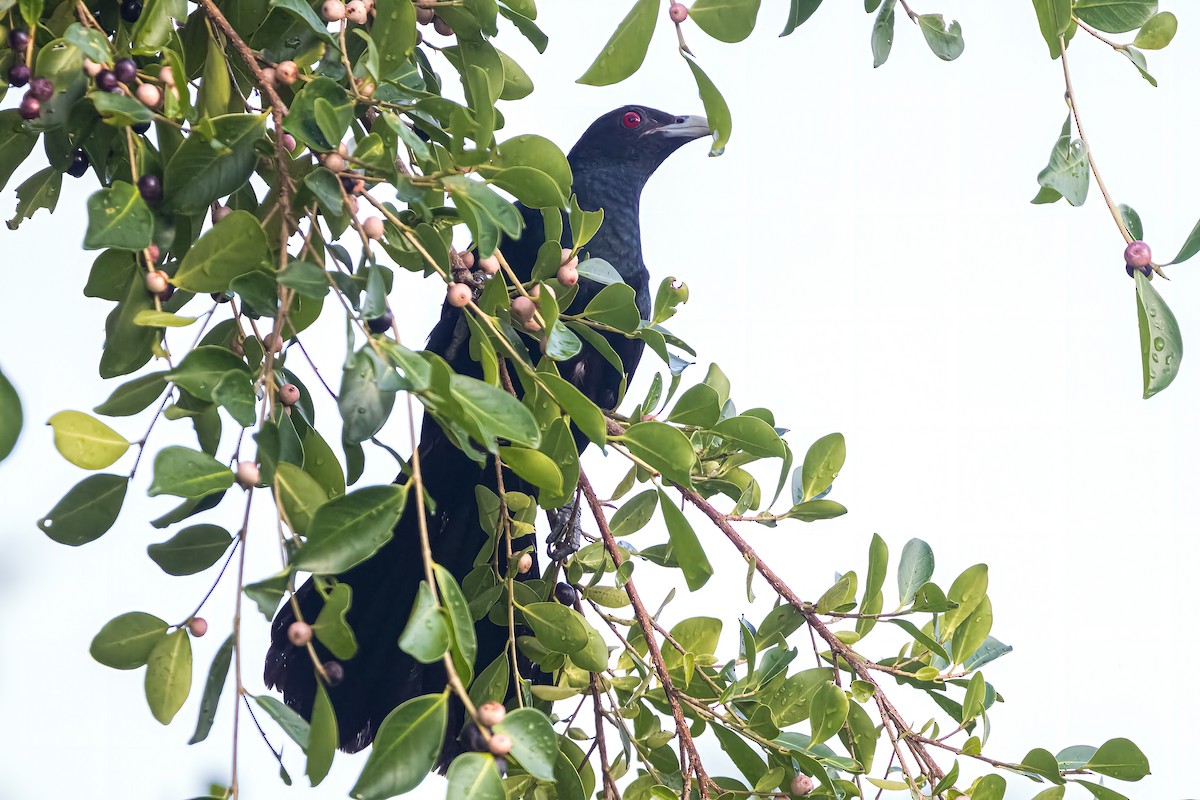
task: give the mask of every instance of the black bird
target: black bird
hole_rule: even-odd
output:
[[[446,683],[442,664],[420,665],[396,646],[424,577],[415,504],[410,502],[389,543],[369,560],[336,577],[351,586],[353,601],[347,617],[359,645],[355,656],[341,664],[344,680],[328,689],[337,717],[341,749],[354,753],[370,743],[384,718],[397,706],[415,696],[442,691]],[[636,292],[636,304],[644,320],[651,312],[650,278],[642,257],[640,230],[640,195],[649,177],[679,146],[710,133],[704,117],[672,115],[643,106],[626,106],[601,116],[586,131],[568,155],[576,198],[584,210],[604,209],[603,225],[585,249],[591,256],[607,260]],[[484,542],[475,499],[475,484],[497,488],[493,462],[482,467],[465,455],[428,415],[422,425],[419,453],[423,479],[438,509],[428,522],[433,558],[461,580],[472,568],[472,560]],[[309,654],[289,642],[287,632],[295,617],[291,604],[285,604],[274,619],[265,667],[265,684],[281,691],[288,706],[311,719],[316,680]],[[561,373],[601,408],[615,408],[623,377],[631,376],[641,357],[643,342],[612,335],[609,340],[623,362],[624,376],[590,346],[559,368]],[[461,310],[446,304],[426,348],[444,358],[459,373],[482,378],[481,366],[469,356],[467,326]],[[546,239],[542,213],[517,203],[526,225],[519,240],[501,242],[503,255],[522,281],[529,281],[537,250]],[[503,651],[508,632],[484,619],[476,626],[479,642],[476,675]],[[311,622],[321,610],[322,597],[311,579],[295,593],[304,619]],[[603,286],[582,278],[570,312],[580,312]],[[450,721],[442,763],[443,769],[458,750],[454,740],[461,726]],[[531,492],[531,487],[506,473],[505,488]],[[575,430],[575,441],[582,450],[587,441]],[[536,344],[530,345],[533,359],[540,357]],[[331,656],[318,645],[323,661]]]

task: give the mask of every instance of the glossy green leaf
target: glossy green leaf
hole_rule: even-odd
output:
[[[786,452],[785,445],[772,426],[759,418],[745,415],[723,419],[711,428],[711,432],[723,439],[726,446],[762,458],[783,458]]]
[[[269,251],[266,233],[256,218],[247,211],[233,211],[197,240],[187,252],[171,282],[178,287],[193,292],[224,292],[229,290],[234,279],[266,267],[269,260]]]
[[[610,85],[624,80],[634,74],[640,67],[644,60],[658,20],[660,5],[659,0],[636,0],[632,9],[618,26],[588,70],[578,79],[578,83],[596,86]]]
[[[1081,140],[1071,140],[1072,117],[1068,114],[1047,165],[1037,176],[1037,181],[1044,191],[1033,202],[1052,202],[1062,196],[1073,206],[1082,205],[1086,199],[1089,187],[1090,175],[1087,151]]]
[[[1181,333],[1175,316],[1146,276],[1136,269],[1134,275],[1137,290],[1139,335],[1142,358],[1143,388],[1143,397],[1147,399],[1163,390],[1172,383],[1178,373],[1183,352]]]
[[[917,20],[923,35],[932,52],[944,61],[952,61],[958,58],[963,52],[965,46],[960,23],[956,21],[946,24],[941,14],[924,14],[919,16]]]
[[[447,796],[462,800],[505,800],[504,786],[496,766],[495,758],[486,753],[468,753],[458,755],[451,764],[447,772]]]
[[[18,200],[15,216],[5,224],[11,230],[16,230],[24,219],[31,218],[38,209],[45,209],[52,214],[55,209],[62,189],[62,173],[54,167],[47,167],[26,179],[16,190]],[[90,232],[92,215],[89,213],[89,230]],[[43,110],[43,116],[47,111]]]
[[[241,373],[244,379],[250,381],[250,371],[246,364],[226,348],[215,345],[202,345],[191,350],[175,368],[166,374],[166,378],[182,388],[195,398],[207,401],[213,400],[214,390],[228,372]]]
[[[322,681],[318,680],[316,684],[316,690],[309,730],[306,767],[305,771],[311,786],[316,786],[322,782],[327,775],[334,759],[339,740],[336,715],[327,691]]]
[[[274,696],[255,696],[254,700],[304,752],[307,749],[310,723]]]
[[[186,527],[166,542],[147,546],[147,552],[151,559],[167,574],[179,576],[195,574],[214,565],[227,550],[234,539],[225,529],[210,523]]]
[[[720,415],[721,403],[716,390],[706,384],[701,383],[690,387],[679,397],[667,418],[668,422],[681,425],[692,425],[705,428],[710,427],[716,423]]]
[[[554,781],[554,768],[558,755],[558,738],[545,714],[537,709],[523,708],[511,712],[505,716],[504,720],[494,726],[494,731],[510,735],[513,744],[511,755],[529,774],[540,780]]]
[[[821,4],[822,0],[790,0],[790,4],[787,21],[784,29],[780,36],[790,35],[797,28],[809,19]]]
[[[1059,36],[1065,36],[1072,25],[1072,0],[1032,0],[1034,5],[1042,35],[1049,49],[1052,58],[1057,59],[1061,53],[1059,41]]]
[[[1141,239],[1143,236],[1143,228],[1141,219],[1136,210],[1125,204],[1118,205],[1122,220],[1130,234],[1135,239]]]
[[[996,774],[990,774],[984,776],[977,781],[970,793],[971,800],[1000,800],[1004,797],[1007,787],[1005,779],[1001,776]]]
[[[988,568],[986,564],[978,564],[965,569],[952,583],[946,595],[950,600],[958,604],[957,608],[949,610],[944,614],[940,631],[943,635],[953,630],[960,624],[965,621],[986,596],[988,581]]]
[[[78,546],[95,540],[108,531],[116,521],[123,504],[129,481],[126,475],[100,474],[86,477],[67,492],[43,518],[38,521],[38,526],[52,541],[71,546]]]
[[[281,462],[275,468],[274,488],[287,523],[294,532],[303,535],[308,531],[308,527],[314,513],[328,498],[325,489],[307,472],[293,464]]]
[[[519,477],[542,490],[554,495],[562,494],[563,490],[563,476],[555,462],[548,456],[537,450],[523,448],[500,446],[499,453],[504,465],[511,469]]]
[[[175,152],[166,166],[163,176],[164,195],[171,208],[178,213],[193,214],[202,212],[213,202],[232,193],[247,182],[254,171],[258,156],[254,144],[264,140],[267,115],[238,113],[219,116],[206,120],[195,128]]]
[[[846,457],[846,447],[843,435],[839,433],[833,433],[819,439],[811,445],[805,456],[801,469],[801,477],[800,488],[803,495],[797,501],[809,501],[830,487],[840,472]]]
[[[187,498],[198,498],[229,488],[234,483],[234,473],[227,467],[205,453],[181,446],[168,446],[157,452],[154,462],[154,476],[148,492],[151,497],[164,494]]]
[[[653,516],[658,504],[658,492],[653,489],[648,489],[633,497],[612,515],[609,521],[611,531],[614,536],[627,536],[640,530],[645,527]]]
[[[761,0],[696,0],[690,7],[689,18],[703,31],[717,40],[729,43],[741,42],[748,37],[754,28]]]
[[[210,667],[201,699],[199,715],[196,728],[188,744],[195,744],[206,739],[211,730],[220,697],[227,679],[233,653],[234,637],[230,634],[218,650]]]
[[[704,586],[713,574],[713,568],[691,525],[681,511],[661,489],[660,502],[667,527],[671,555],[678,563],[690,591],[695,591]]]
[[[0,371],[0,463],[12,452],[19,437],[23,423],[23,415],[19,396],[11,383],[4,374]]]
[[[69,462],[84,469],[95,470],[110,466],[128,450],[130,443],[114,430],[87,414],[75,411],[62,411],[51,417],[47,424],[53,428],[55,448]]]
[[[439,594],[450,626],[452,649],[456,668],[464,685],[471,683],[478,650],[474,622],[469,604],[453,574],[441,565],[435,564],[433,568]]]
[[[383,800],[408,792],[420,784],[436,763],[441,749],[447,723],[448,695],[444,693],[420,696],[405,702],[387,716],[380,727],[366,764],[349,795],[357,800]]]
[[[96,661],[111,668],[123,670],[135,669],[145,665],[156,645],[166,637],[169,624],[157,617],[143,612],[131,612],[121,615],[106,623],[92,641],[89,652]]]
[[[957,664],[966,662],[986,641],[993,625],[993,613],[989,598],[986,595],[962,622],[958,623],[953,635],[951,649],[952,661]]]
[[[294,135],[296,139],[316,151],[328,152],[336,148],[354,116],[354,103],[343,87],[329,77],[317,77],[305,84],[291,104],[284,126],[285,131]]]
[[[1178,20],[1172,12],[1161,12],[1155,14],[1142,25],[1135,38],[1133,44],[1138,47],[1151,50],[1157,50],[1165,47],[1173,40],[1178,28]]]
[[[713,134],[713,141],[710,147],[710,156],[718,156],[722,154],[730,138],[732,129],[732,116],[728,105],[720,91],[694,59],[685,53],[684,55],[697,86],[705,112],[708,125]]]
[[[642,460],[669,480],[681,486],[691,487],[691,471],[695,461],[695,453],[689,440],[679,429],[658,421],[647,421],[631,425],[618,440],[627,447],[632,454]]]
[[[1137,29],[1147,22],[1156,13],[1158,6],[1158,0],[1075,0],[1073,8],[1074,14],[1082,21],[1102,31],[1110,33],[1121,33]]]
[[[811,701],[810,712],[811,737],[813,744],[819,744],[833,737],[842,727],[846,720],[849,710],[850,701],[843,689],[832,682],[825,682],[816,691]]]
[[[0,188],[5,187],[13,174],[29,155],[39,138],[36,132],[30,130],[21,118],[17,107],[0,111]]]
[[[451,636],[447,616],[427,582],[422,581],[419,585],[416,599],[408,621],[399,639],[399,647],[418,661],[427,664],[440,660],[450,647]]]
[[[817,610],[822,613],[828,613],[832,611],[845,611],[854,607],[857,588],[857,574],[853,571],[849,571],[840,577],[818,600],[816,606]]]
[[[143,200],[135,187],[123,181],[116,181],[109,187],[96,192],[87,200],[88,225],[83,244],[85,249],[99,249],[110,248],[133,251],[143,249],[150,244],[154,226],[154,214]]]
[[[579,651],[588,644],[588,625],[580,614],[573,609],[555,602],[538,602],[521,607],[521,611],[527,623],[537,637],[540,644],[551,651],[569,654]]]
[[[352,591],[348,584],[338,583],[330,590],[316,619],[312,624],[312,630],[319,641],[339,660],[345,661],[353,657],[357,650],[357,644],[354,633],[347,621],[346,615],[352,603]]]
[[[922,540],[914,538],[908,541],[903,548],[897,572],[898,591],[901,607],[908,605],[916,597],[918,589],[929,580],[933,573],[935,562],[933,552],[929,545]]]
[[[402,485],[366,487],[330,501],[319,507],[313,515],[308,528],[307,541],[291,560],[295,569],[320,574],[332,575],[341,573],[369,558],[392,537],[392,531],[404,508],[407,496],[407,487]]]
[[[606,421],[600,409],[573,384],[554,374],[542,373],[538,376],[546,385],[555,399],[571,418],[572,422],[594,443],[602,445],[606,442]]]
[[[895,0],[883,0],[883,3],[877,15],[872,29],[871,42],[874,69],[881,66],[889,59],[894,37],[895,15]]]
[[[164,725],[169,724],[186,700],[190,691],[192,676],[192,656],[190,638],[186,630],[180,629],[159,639],[150,652],[146,662],[145,691],[148,704],[155,719]]]
[[[1102,744],[1088,760],[1085,766],[1096,773],[1124,781],[1138,781],[1150,774],[1148,760],[1136,744],[1126,738],[1113,738]]]

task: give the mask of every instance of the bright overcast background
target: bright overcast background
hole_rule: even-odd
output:
[[[1030,3],[920,2],[963,22],[967,49],[956,64],[938,61],[901,13],[891,61],[871,69],[870,22],[858,3],[829,1],[792,37],[780,39],[785,3],[767,2],[749,43],[721,45],[688,24],[688,42],[732,106],[735,134],[724,157],[710,160],[699,142],[674,156],[651,181],[643,201],[645,259],[654,275],[686,279],[692,299],[670,326],[701,353],[689,383],[715,360],[731,378],[738,407],[770,406],[798,452],[831,430],[844,432],[850,456],[832,494],[851,511],[837,521],[745,530],[754,547],[804,596],[814,600],[842,570],[863,569],[872,532],[888,540],[894,568],[904,541],[917,536],[933,545],[942,587],[971,563],[988,562],[996,635],[1016,650],[984,671],[1008,701],[994,708],[990,755],[1017,762],[1031,746],[1052,750],[1127,735],[1143,747],[1155,773],[1137,785],[1112,784],[1134,798],[1180,799],[1194,791],[1195,725],[1200,699],[1177,669],[1200,661],[1194,613],[1200,392],[1200,364],[1185,358],[1179,380],[1161,396],[1142,401],[1134,288],[1123,269],[1121,240],[1094,184],[1084,209],[1028,204],[1066,112],[1060,65],[1048,58]],[[165,730],[151,717],[142,695],[142,672],[115,672],[90,660],[87,645],[105,620],[136,608],[178,622],[190,612],[214,575],[168,578],[145,556],[145,545],[169,538],[145,522],[174,504],[144,497],[151,470],[143,468],[114,530],[77,551],[50,542],[33,524],[84,474],[55,454],[45,419],[62,408],[91,409],[115,387],[95,377],[108,303],[80,296],[93,254],[80,251],[90,179],[68,180],[53,218],[41,211],[15,233],[4,232],[6,294],[0,319],[0,361],[26,403],[26,429],[15,454],[0,466],[4,557],[0,562],[0,625],[7,654],[0,665],[2,797],[186,798],[229,776],[230,687],[209,741],[189,749],[203,676],[231,621],[233,587],[228,576],[205,611],[213,630],[195,645],[196,684],[175,724]],[[1140,211],[1157,260],[1169,261],[1200,214],[1196,97],[1200,72],[1200,22],[1176,2],[1182,30],[1170,48],[1149,58],[1162,87],[1153,90],[1121,56],[1081,33],[1070,50],[1078,104],[1103,175],[1116,198]],[[664,18],[639,76],[604,90],[574,84],[630,3],[543,2],[540,20],[552,43],[540,58],[506,25],[498,44],[525,64],[538,88],[529,100],[505,106],[508,133],[541,132],[567,148],[597,114],[629,102],[700,114],[696,91]],[[728,637],[745,602],[741,561],[717,532],[697,524],[719,574],[700,597],[678,597],[666,620],[704,612],[724,618]],[[402,272],[393,298],[408,345],[421,343],[439,304],[439,287]],[[1190,347],[1200,333],[1200,295],[1189,263],[1155,284],[1173,306]],[[243,796],[281,797],[271,757],[249,724],[243,724]],[[285,760],[298,785],[289,796],[345,797],[363,758],[340,758],[320,789],[306,790],[302,757],[288,741]],[[323,324],[304,337],[335,385],[344,351],[340,313],[328,302]],[[246,686],[259,693],[267,622],[247,604],[244,630]],[[256,517],[246,579],[263,578],[279,567],[269,520]],[[677,576],[643,564],[637,579],[655,607]],[[152,444],[194,443],[188,424],[158,427]],[[395,465],[381,451],[369,456],[368,479],[389,481]],[[585,463],[610,488],[617,468],[593,452]],[[234,530],[241,502],[231,496],[214,517]],[[399,415],[381,436],[403,450],[409,446]],[[145,418],[114,422],[130,440],[142,436]],[[1035,784],[1008,775],[1012,797],[1032,796]],[[640,397],[657,360],[649,354],[631,397]],[[767,612],[769,590],[760,582],[752,622]],[[431,779],[413,796],[442,797],[441,779]],[[919,726],[929,710],[898,694]],[[663,540],[662,530],[645,530],[633,540],[640,546]],[[327,401],[317,413],[327,424],[337,416]],[[712,766],[728,763],[711,743]],[[311,389],[318,383],[291,359]]]

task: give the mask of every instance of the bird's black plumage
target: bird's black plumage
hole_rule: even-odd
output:
[[[415,505],[410,503],[390,542],[371,559],[336,577],[352,587],[353,601],[347,617],[359,645],[356,655],[343,663],[344,681],[328,690],[337,716],[341,748],[355,752],[371,742],[381,722],[398,704],[418,695],[443,691],[446,678],[441,664],[420,665],[396,646],[424,575]],[[702,117],[677,117],[647,107],[627,106],[602,116],[591,125],[568,155],[576,198],[584,210],[604,209],[604,223],[585,251],[610,263],[635,291],[637,307],[645,319],[650,313],[649,275],[642,258],[640,228],[640,196],[647,179],[668,156],[685,143],[709,133]],[[476,484],[496,490],[495,467],[490,460],[482,467],[462,452],[429,415],[424,421],[418,450],[423,480],[438,509],[427,521],[434,560],[461,580],[470,570],[484,539],[475,499]],[[291,604],[284,604],[275,618],[265,669],[266,684],[283,692],[286,703],[305,717],[311,717],[317,678],[306,650],[289,644],[287,630],[296,618]],[[635,370],[643,349],[641,341],[614,335],[607,337],[624,365],[624,376],[587,344],[578,356],[560,365],[560,373],[602,408],[615,408],[622,381]],[[426,348],[442,357],[459,373],[482,378],[482,367],[470,357],[463,311],[446,304]],[[529,280],[539,246],[546,240],[542,212],[517,204],[526,224],[520,239],[500,243],[505,258],[522,281]],[[476,674],[504,650],[508,632],[485,619],[476,626],[479,643]],[[323,602],[311,579],[295,593],[304,620],[313,621]],[[580,312],[603,286],[582,278],[570,312]],[[443,763],[453,756],[459,725],[449,725]],[[506,473],[505,489],[532,492],[529,486]],[[576,430],[575,440],[581,449],[587,442]],[[531,355],[537,359],[536,344],[531,342]]]

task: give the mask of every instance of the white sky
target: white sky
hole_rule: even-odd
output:
[[[834,429],[845,433],[850,456],[833,493],[852,513],[833,522],[746,530],[755,548],[804,595],[815,599],[841,570],[864,569],[871,533],[886,537],[896,563],[904,541],[916,535],[934,546],[943,587],[971,563],[989,562],[996,635],[1017,650],[984,671],[1009,702],[994,709],[990,755],[1016,761],[1034,745],[1052,750],[1124,735],[1142,745],[1156,773],[1137,785],[1112,784],[1134,798],[1180,798],[1190,790],[1200,700],[1174,668],[1200,659],[1194,617],[1198,464],[1200,369],[1189,359],[1167,393],[1142,402],[1133,284],[1123,273],[1122,242],[1094,186],[1084,209],[1028,204],[1065,114],[1059,65],[1047,58],[1030,3],[978,4],[942,0],[938,10],[963,20],[967,47],[957,64],[939,62],[903,17],[890,63],[872,71],[868,19],[858,3],[828,3],[792,37],[779,40],[784,3],[768,3],[752,41],[737,47],[714,43],[689,24],[689,42],[734,109],[735,135],[724,158],[707,159],[700,143],[676,154],[651,182],[642,203],[646,260],[656,278],[671,274],[687,280],[693,300],[670,325],[702,354],[690,382],[714,359],[732,377],[739,407],[771,406],[797,452]],[[229,625],[233,587],[225,582],[206,611],[212,631],[195,645],[196,685],[174,725],[163,731],[144,706],[141,672],[118,673],[90,661],[87,644],[105,620],[136,608],[176,621],[186,617],[213,575],[170,579],[144,555],[145,545],[168,538],[145,523],[172,503],[144,498],[148,463],[116,527],[97,543],[72,551],[47,540],[33,525],[83,473],[54,454],[44,420],[61,408],[91,409],[112,391],[95,376],[106,303],[79,294],[93,255],[81,252],[84,200],[95,184],[69,179],[58,209],[6,234],[8,303],[0,321],[0,362],[25,399],[28,425],[15,454],[0,466],[5,557],[0,564],[0,625],[9,653],[0,666],[0,748],[8,765],[0,797],[161,798],[201,795],[206,782],[229,777],[230,689],[208,742],[188,749],[203,676]],[[1158,261],[1170,259],[1200,213],[1200,159],[1189,143],[1199,121],[1193,100],[1200,67],[1195,19],[1183,11],[1179,38],[1166,52],[1148,54],[1162,88],[1152,89],[1120,55],[1081,35],[1070,50],[1078,104],[1110,190],[1141,213]],[[695,114],[702,109],[664,19],[643,73],[622,85],[598,89],[573,85],[629,3],[544,3],[540,22],[553,38],[547,56],[535,59],[508,28],[498,43],[525,64],[538,88],[530,99],[506,110],[509,131],[548,134],[566,148],[595,115],[629,101]],[[699,612],[723,617],[728,633],[744,603],[740,562],[719,535],[697,524],[719,570],[711,591],[675,602],[668,621]],[[410,346],[423,341],[442,293],[432,283],[401,276],[402,329]],[[279,796],[271,757],[248,725],[243,732],[243,786],[247,797]],[[1188,263],[1158,285],[1191,343],[1200,327]],[[306,340],[334,380],[344,352],[340,315],[331,312]],[[247,606],[245,681],[256,692],[267,622]],[[277,569],[273,535],[262,520],[247,568],[250,581]],[[341,757],[314,797],[345,797],[363,759]],[[642,565],[638,583],[655,604],[675,577]],[[188,425],[156,430],[154,445],[192,441]],[[386,455],[370,455],[369,478],[387,481],[395,470]],[[593,452],[586,463],[610,485],[615,468]],[[384,433],[385,441],[408,448],[399,417]],[[1029,797],[1035,785],[1011,776],[1010,797]],[[144,419],[114,423],[130,439],[141,437]],[[303,760],[289,743],[288,768],[302,785]],[[232,500],[217,515],[233,530],[240,502]],[[760,582],[753,621],[765,614],[767,589]],[[645,531],[632,540],[642,546],[662,539],[662,531]],[[433,778],[413,797],[442,797]]]

